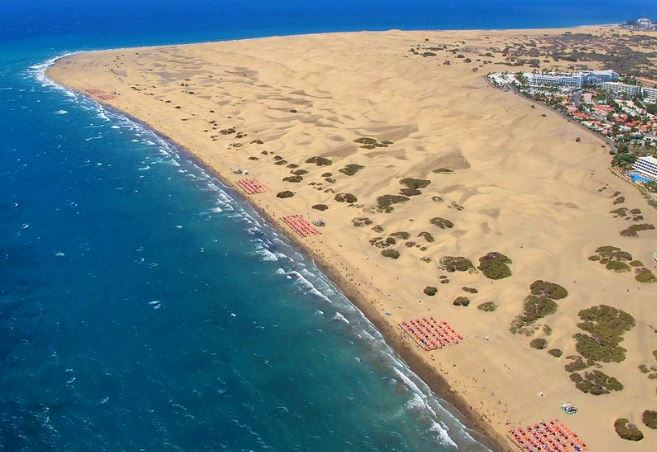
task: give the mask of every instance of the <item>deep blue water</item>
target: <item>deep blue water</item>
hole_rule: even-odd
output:
[[[421,450],[483,450],[419,380],[395,356],[376,331],[318,270],[231,192],[163,140],[126,119],[50,84],[42,75],[44,61],[72,50],[338,30],[405,28],[481,28],[549,26],[618,22],[640,15],[657,16],[655,1],[539,2],[319,0],[315,1],[105,0],[3,0],[0,11],[0,450]]]

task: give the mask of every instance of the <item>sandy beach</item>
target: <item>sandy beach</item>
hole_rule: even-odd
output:
[[[508,54],[532,42],[541,67],[569,68],[583,65],[546,56],[549,40],[565,33],[610,36],[628,32],[611,27],[590,27],[567,30],[363,32],[297,36],[81,53],[60,59],[47,73],[54,81],[140,120],[185,149],[237,191],[312,256],[423,379],[464,414],[469,425],[485,433],[494,449],[515,451],[508,430],[556,418],[578,433],[590,450],[654,450],[657,432],[641,423],[643,410],[657,410],[656,379],[657,367],[657,285],[635,280],[636,269],[656,270],[657,235],[653,229],[630,236],[619,233],[634,224],[657,224],[657,214],[637,189],[610,170],[609,145],[546,108],[487,85],[486,73],[530,69],[529,60],[510,62]],[[594,361],[581,374],[597,369],[621,382],[624,388],[597,396],[578,389],[565,367],[579,356],[574,335],[582,332],[580,310],[605,304],[631,314],[636,324],[621,336],[626,355],[621,362]],[[556,301],[558,309],[514,333],[511,328],[535,280],[559,283],[569,294]],[[449,323],[464,341],[426,352],[399,326],[401,322],[430,316]],[[632,271],[611,271],[592,258],[602,246],[613,246],[632,255]],[[508,256],[511,276],[491,280],[480,267],[480,259],[493,251]],[[319,235],[298,236],[282,219],[290,215],[302,215],[310,221],[323,220]],[[625,417],[640,428],[645,438],[638,442],[622,440],[614,430],[614,420]],[[237,181],[256,178],[267,191],[247,194]],[[567,416],[559,408],[564,401],[576,404],[579,413]],[[462,257],[463,267],[455,270],[446,257]],[[546,341],[541,349],[529,345],[535,338]]]

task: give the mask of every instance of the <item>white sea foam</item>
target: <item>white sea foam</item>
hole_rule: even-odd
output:
[[[338,312],[337,311],[333,317],[333,320],[340,321],[346,323],[346,324],[350,324],[349,320],[342,315],[342,314]]]
[[[53,113],[56,115],[63,115],[68,114],[68,111],[61,109]]]

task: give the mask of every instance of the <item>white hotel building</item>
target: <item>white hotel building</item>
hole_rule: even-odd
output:
[[[624,94],[630,97],[635,97],[641,95],[641,87],[636,85],[632,85],[616,82],[605,82],[600,85],[600,87],[602,90],[611,92],[615,94]]]
[[[553,73],[549,74],[531,73],[524,73],[523,75],[531,86],[548,85],[567,86],[579,88],[586,86],[598,86],[606,82],[612,82],[618,80],[619,76],[617,73],[611,70],[603,71],[588,71],[571,74],[565,74]]]
[[[616,82],[605,82],[600,85],[601,90],[609,91],[618,94],[624,94],[630,97],[634,97],[642,95],[647,102],[652,103],[657,103],[657,88],[642,87],[637,85],[632,85]]]
[[[634,164],[634,170],[643,176],[657,182],[657,159],[651,156],[646,157],[639,157]]]

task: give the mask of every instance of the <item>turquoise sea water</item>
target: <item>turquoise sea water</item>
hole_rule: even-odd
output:
[[[585,1],[566,14],[559,1],[542,4],[511,1],[504,6],[481,2],[378,1],[246,2],[150,0],[84,1],[9,0],[0,5],[0,406],[0,450],[428,450],[484,450],[455,417],[395,355],[372,325],[340,294],[316,268],[234,194],[164,140],[127,119],[51,84],[42,74],[49,60],[66,52],[87,49],[319,31],[398,28],[468,28],[540,26],[622,21],[634,6],[640,15],[657,15],[654,2],[611,2],[592,11]]]

